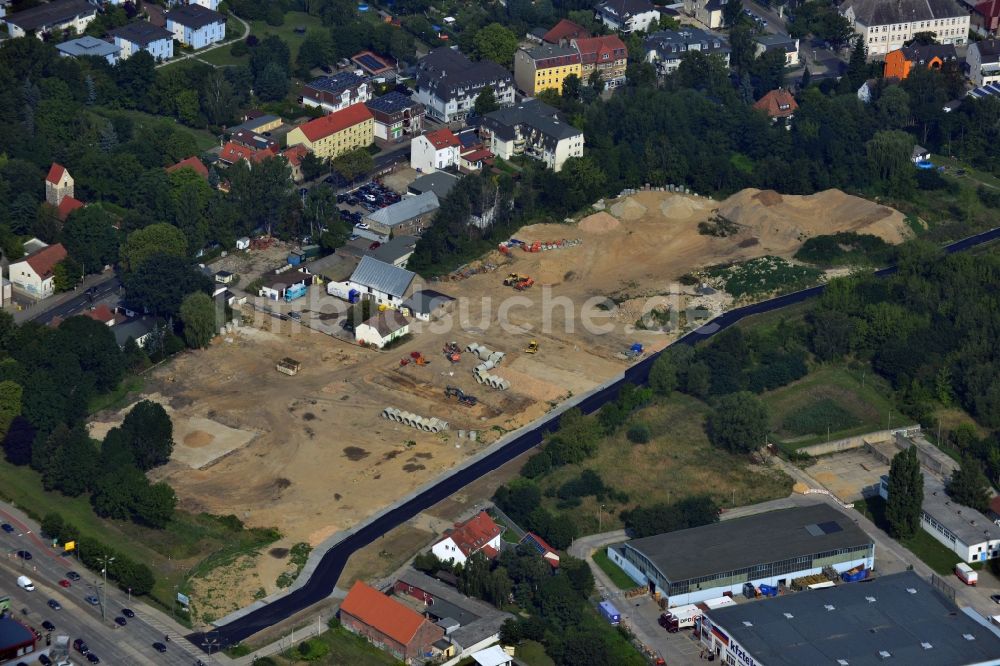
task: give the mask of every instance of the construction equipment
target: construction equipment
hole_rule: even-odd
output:
[[[542,245],[540,241],[535,241],[531,243],[526,243],[522,244],[522,249],[527,252],[540,252]]]
[[[524,349],[524,353],[530,354],[534,354],[538,352],[539,346],[538,341],[533,339],[529,342],[528,346]]]
[[[423,366],[429,364],[430,360],[429,362],[419,351],[415,351],[410,353],[410,357],[415,365],[419,366]]]
[[[527,276],[523,276],[516,273],[510,273],[503,281],[504,286],[514,286],[523,281],[529,279]]]
[[[446,343],[443,349],[444,356],[452,363],[458,363],[461,359],[461,350],[456,341],[451,341]]]
[[[625,357],[628,359],[632,359],[637,358],[643,355],[644,351],[643,345],[640,343],[634,343],[629,349],[624,352]]]
[[[525,276],[522,280],[514,284],[513,286],[515,290],[522,291],[527,289],[534,285],[534,281],[532,278]]]
[[[301,363],[298,361],[289,357],[285,357],[276,364],[277,371],[292,376],[296,375],[299,371],[301,367]]]
[[[457,399],[459,403],[464,406],[470,407],[474,406],[478,403],[478,399],[474,396],[464,393],[460,388],[452,386],[446,386],[445,393],[446,397],[450,399]]]

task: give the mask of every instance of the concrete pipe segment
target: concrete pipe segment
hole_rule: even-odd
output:
[[[438,418],[434,417],[426,418],[410,412],[391,407],[387,407],[381,412],[382,417],[387,419],[392,420],[425,432],[437,433],[441,431],[449,429],[449,423]]]

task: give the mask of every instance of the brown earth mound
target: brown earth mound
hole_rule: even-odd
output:
[[[185,435],[183,442],[185,446],[193,448],[200,448],[208,445],[213,442],[215,438],[212,434],[199,430],[195,430]]]
[[[610,214],[602,211],[582,219],[579,224],[579,229],[585,233],[602,234],[614,230],[620,226],[620,222]]]

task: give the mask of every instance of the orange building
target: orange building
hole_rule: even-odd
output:
[[[950,63],[957,63],[958,59],[954,45],[941,45],[937,44],[921,45],[914,44],[888,53],[884,63],[884,79],[894,78],[902,80],[908,77],[914,66],[940,70]]]

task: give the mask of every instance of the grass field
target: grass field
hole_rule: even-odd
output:
[[[891,391],[882,378],[869,370],[856,371],[843,365],[825,365],[815,369],[802,379],[760,396],[770,411],[773,438],[784,450],[789,451],[828,440],[841,438],[886,428],[891,409],[889,398]]]
[[[291,54],[291,63],[295,62],[299,48],[309,30],[318,29],[325,29],[320,18],[301,12],[286,12],[283,26],[270,26],[264,20],[251,21],[251,34],[262,40],[271,35],[277,35],[288,44]],[[295,31],[299,27],[305,28],[305,32],[300,34]]]
[[[579,506],[568,509],[556,509],[557,498],[543,498],[547,508],[571,517],[579,526],[582,534],[621,528],[622,524],[618,515],[622,509],[662,502],[672,502],[693,494],[710,493],[723,507],[750,504],[786,496],[791,492],[792,479],[775,470],[750,468],[745,457],[732,455],[711,446],[704,431],[703,421],[710,408],[704,403],[684,394],[674,394],[671,398],[641,410],[633,416],[633,421],[647,422],[653,434],[651,442],[641,445],[632,444],[626,437],[627,426],[603,441],[596,456],[579,465],[568,465],[554,471],[540,482],[543,492],[558,487],[587,468],[597,471],[609,487],[628,493],[631,502],[623,505],[606,499],[599,504],[593,496],[585,498]]]
[[[107,409],[118,409],[124,407],[127,399],[130,394],[142,392],[144,385],[144,379],[136,375],[128,375],[115,390],[109,393],[95,396],[90,399],[88,403],[88,413],[91,414]]]
[[[28,468],[16,467],[0,459],[0,496],[38,520],[51,511],[59,513],[65,521],[77,527],[83,534],[97,539],[109,547],[151,567],[156,577],[156,583],[152,595],[164,608],[171,608],[175,585],[182,591],[189,573],[233,557],[237,554],[262,547],[266,542],[262,541],[260,532],[247,530],[235,532],[210,516],[189,514],[178,511],[174,521],[164,530],[149,529],[128,522],[104,520],[94,514],[88,499],[84,496],[71,498],[43,490],[39,474]]]
[[[601,549],[594,552],[592,556],[593,561],[606,573],[614,584],[621,590],[628,590],[637,587],[637,584],[618,566],[609,558],[605,549]]]
[[[340,627],[336,627],[321,634],[317,639],[330,648],[326,656],[318,660],[309,662],[324,666],[340,666],[348,664],[362,666],[396,666],[401,663],[387,653],[378,649],[362,638],[355,635]],[[284,665],[301,664],[306,662],[292,657],[288,652],[271,657],[278,663]]]
[[[135,110],[109,109],[95,106],[88,108],[94,113],[109,118],[115,115],[126,116],[138,125],[147,122],[157,125],[170,124],[178,130],[189,134],[194,138],[199,151],[203,152],[218,145],[218,137],[210,132],[189,127],[176,123],[172,123],[170,118],[150,114]]]
[[[898,541],[937,573],[944,576],[953,575],[955,565],[962,560],[958,555],[938,541],[923,529],[919,529],[913,537]],[[854,506],[883,530],[888,530],[888,523],[885,517],[886,502],[880,497],[873,497],[866,500],[856,502]]]
[[[817,283],[822,274],[819,269],[793,264],[779,257],[765,256],[734,264],[709,268],[706,272],[710,277],[718,278],[723,281],[725,290],[738,299],[744,296],[754,296],[775,293],[784,293],[804,288]]]
[[[545,653],[544,648],[541,644],[535,641],[527,640],[517,647],[515,656],[522,662],[528,666],[555,666],[554,661]]]

